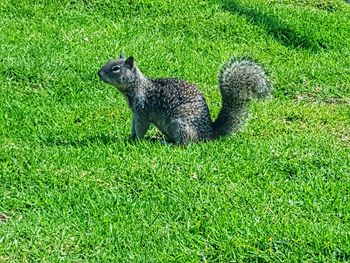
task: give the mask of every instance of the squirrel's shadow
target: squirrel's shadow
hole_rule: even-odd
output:
[[[90,146],[95,144],[99,144],[110,145],[116,143],[132,144],[136,144],[141,141],[137,140],[132,140],[127,137],[117,137],[110,135],[102,134],[98,134],[93,136],[89,136],[79,139],[71,139],[59,137],[55,138],[49,138],[44,140],[45,144],[49,146],[64,146],[81,147],[85,147]],[[156,136],[149,137],[147,136],[144,140],[145,140],[151,143],[159,143],[164,144],[165,140],[164,138],[160,137],[154,137]]]
[[[319,40],[315,39],[310,39],[310,36],[302,35],[291,28],[277,17],[272,15],[268,15],[250,7],[247,7],[240,3],[236,0],[222,0],[221,3],[223,10],[233,13],[237,14],[246,18],[252,23],[259,26],[264,28],[266,32],[283,45],[289,47],[297,49],[306,49],[313,52],[317,52],[321,49],[327,48],[327,44],[323,43]]]
[[[44,140],[45,144],[51,146],[64,146],[83,147],[100,143],[107,145],[118,142],[124,142],[128,141],[126,139],[122,139],[118,137],[113,136],[104,134],[98,134],[96,135],[84,137],[80,139],[76,138],[51,137]]]

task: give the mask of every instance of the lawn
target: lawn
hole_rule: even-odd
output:
[[[341,0],[261,0],[257,1],[239,0],[119,0],[61,0],[0,0],[0,262],[282,262],[350,262],[350,5]],[[232,56],[248,55],[264,65],[274,86],[274,98],[251,103],[249,120],[242,132],[211,142],[180,147],[167,144],[155,127],[149,131],[145,140],[132,143],[128,140],[131,123],[131,113],[122,95],[98,79],[97,70],[109,59],[117,56],[121,51],[134,56],[141,70],[149,77],[177,77],[197,84],[205,95],[214,119],[220,108],[220,94],[217,88],[217,74],[222,64]]]

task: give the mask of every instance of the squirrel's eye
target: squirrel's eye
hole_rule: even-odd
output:
[[[118,72],[120,70],[120,66],[116,65],[114,66],[110,69],[114,72]]]

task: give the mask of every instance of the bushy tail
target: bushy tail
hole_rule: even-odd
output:
[[[218,117],[214,123],[214,133],[216,137],[227,135],[232,133],[240,129],[244,123],[247,116],[249,101],[255,98],[263,98],[267,96],[271,93],[271,87],[267,75],[260,65],[251,61],[245,57],[239,59],[233,58],[228,62],[224,64],[219,74],[219,85],[222,97],[222,107]]]

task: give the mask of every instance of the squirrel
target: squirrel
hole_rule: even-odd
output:
[[[240,58],[233,58],[223,65],[218,77],[222,100],[222,107],[216,120],[212,121],[207,103],[203,95],[197,87],[185,81],[174,78],[167,78],[151,79],[142,74],[131,55],[127,60],[123,52],[118,59],[109,60],[98,72],[100,79],[105,82],[116,87],[122,93],[133,113],[131,134],[130,139],[142,139],[149,128],[150,124],[154,124],[166,137],[169,141],[177,145],[185,145],[191,142],[207,141],[236,132],[242,127],[247,116],[249,102],[255,98],[263,98],[271,94],[271,86],[266,73],[260,65],[246,57]]]

